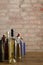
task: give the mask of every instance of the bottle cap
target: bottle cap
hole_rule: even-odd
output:
[[[19,37],[21,35],[18,33],[17,37]]]

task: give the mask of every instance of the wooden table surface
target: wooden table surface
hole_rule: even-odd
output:
[[[10,64],[7,62],[0,62],[0,65],[43,65],[43,52],[29,52],[27,53],[26,54],[24,58],[21,58],[23,59],[19,62],[18,62]]]

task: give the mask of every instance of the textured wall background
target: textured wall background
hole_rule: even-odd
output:
[[[26,51],[43,51],[43,0],[0,0],[0,38],[4,33],[12,28],[16,30],[16,32],[20,32],[21,33],[23,37],[25,42],[26,42]]]

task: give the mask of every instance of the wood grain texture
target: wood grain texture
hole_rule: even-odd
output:
[[[24,58],[23,57],[21,61],[14,64],[15,63],[10,64],[7,62],[0,63],[0,65],[43,65],[43,52],[30,52],[26,53],[26,54]]]

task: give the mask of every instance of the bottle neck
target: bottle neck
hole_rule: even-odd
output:
[[[3,35],[2,40],[4,44],[5,41],[5,35]]]
[[[6,38],[9,39],[10,37],[10,33],[8,32],[10,31],[6,32]]]
[[[14,38],[14,32],[12,28],[11,31],[11,38]]]

